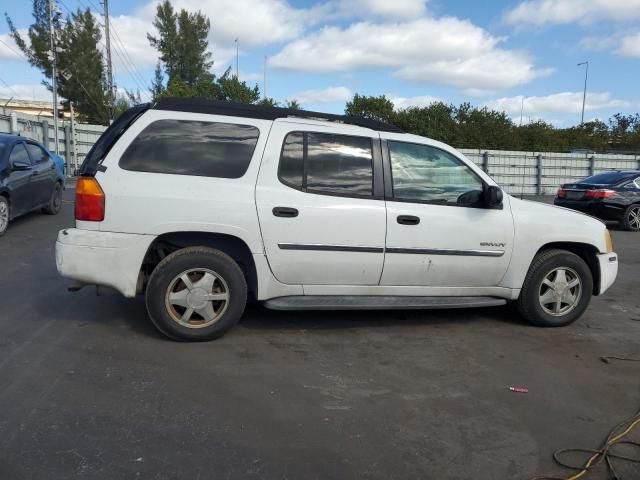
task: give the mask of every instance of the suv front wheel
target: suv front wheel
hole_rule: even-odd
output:
[[[582,258],[568,251],[556,249],[540,252],[534,259],[525,280],[517,305],[520,312],[526,320],[533,325],[545,327],[555,327],[567,325],[571,323],[581,316],[589,305],[593,290],[593,279],[590,269]]]
[[[247,298],[247,287],[245,278],[241,269],[233,259],[221,251],[205,247],[189,247],[177,251],[164,258],[156,267],[151,274],[146,292],[146,304],[149,315],[155,326],[168,337],[177,340],[197,341],[210,340],[220,337],[237,323],[243,313]]]

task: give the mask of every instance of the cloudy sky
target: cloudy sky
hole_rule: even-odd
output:
[[[210,45],[218,74],[235,63],[234,39],[239,38],[240,78],[263,88],[263,66],[267,56],[267,94],[279,100],[296,98],[305,108],[340,113],[354,92],[369,95],[387,94],[399,107],[427,104],[437,99],[457,104],[466,101],[507,111],[518,122],[522,105],[524,120],[541,118],[560,126],[579,124],[585,68],[576,63],[590,60],[589,79],[585,118],[606,118],[619,111],[627,113],[640,111],[640,0],[537,0],[484,2],[469,0],[173,0],[175,7],[201,11],[211,18]],[[153,31],[151,26],[157,0],[110,0],[115,77],[119,88],[147,90],[158,55],[148,44],[145,33]],[[21,58],[9,36],[4,18],[0,23],[0,97],[50,98],[41,84],[41,75]],[[31,21],[30,0],[1,2],[19,29],[28,27]],[[99,12],[99,0],[57,0],[64,14],[79,7]]]

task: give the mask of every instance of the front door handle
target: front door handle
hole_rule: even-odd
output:
[[[408,215],[399,215],[397,218],[397,223],[401,224],[402,225],[418,225],[420,222],[420,218],[416,216]]]
[[[297,209],[288,207],[274,207],[272,211],[273,215],[279,217],[290,218],[297,217],[299,213]]]

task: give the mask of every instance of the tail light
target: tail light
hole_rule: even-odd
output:
[[[97,180],[93,177],[78,177],[76,188],[75,219],[82,221],[95,221],[99,222],[104,220],[105,212],[105,195]]]
[[[615,191],[604,189],[600,189],[596,190],[587,190],[584,194],[584,198],[591,199],[604,199],[613,197],[616,193]]]
[[[566,190],[565,190],[562,188],[560,188],[557,193],[557,197],[560,198],[565,198],[567,194]]]

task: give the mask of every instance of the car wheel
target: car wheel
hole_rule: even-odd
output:
[[[628,207],[624,213],[623,224],[624,229],[631,231],[640,231],[640,205],[635,204]]]
[[[44,213],[50,214],[51,215],[55,215],[59,213],[61,208],[62,202],[62,185],[58,182],[57,182],[52,192],[48,205],[43,209]]]
[[[547,327],[555,327],[567,325],[571,323],[581,316],[589,305],[593,290],[593,280],[591,272],[584,260],[578,256],[565,250],[554,249],[541,252],[534,258],[526,277],[517,304],[519,311],[528,322],[536,326]]]
[[[247,284],[241,269],[233,259],[221,251],[204,247],[189,247],[177,251],[164,258],[152,272],[146,289],[146,304],[149,315],[155,326],[168,337],[177,340],[198,341],[211,340],[221,336],[238,322],[244,311],[247,299]]]
[[[0,196],[0,236],[2,236],[6,231],[8,227],[9,221],[10,212],[8,199],[4,196]]]

